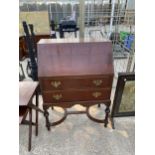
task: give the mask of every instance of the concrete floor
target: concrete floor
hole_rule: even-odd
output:
[[[85,115],[69,115],[65,121],[59,125],[54,127],[51,127],[51,131],[47,131],[45,124],[45,118],[41,113],[39,116],[39,133],[38,137],[35,137],[35,128],[33,128],[32,144],[32,148],[31,152],[28,152],[28,127],[23,125],[20,126],[19,131],[19,154],[22,155],[134,155],[135,147],[135,124],[134,117],[129,117],[115,118],[114,123],[115,121],[115,130],[112,129],[110,122],[106,129],[103,124],[96,123],[92,121]],[[53,121],[58,120],[63,114],[63,110],[60,108],[55,108],[53,112],[50,108],[49,110],[50,116],[50,120]],[[98,118],[102,118],[104,114],[102,113],[105,107],[104,105],[99,108],[97,106],[93,106],[90,111],[92,115]],[[84,109],[81,105],[77,105],[68,110],[82,110]],[[42,98],[40,95],[40,107],[42,107]]]

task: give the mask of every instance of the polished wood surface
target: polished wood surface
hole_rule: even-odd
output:
[[[80,104],[88,108],[92,105],[99,103],[104,103],[107,107],[105,111],[106,112],[106,116],[104,121],[99,120],[98,122],[106,123],[105,124],[107,127],[110,102],[110,97],[113,79],[114,72],[113,67],[112,46],[111,42],[107,40],[81,39],[41,39],[37,45],[38,49],[38,75],[41,89],[43,97],[43,107],[45,111],[46,125],[49,130],[52,125],[49,121],[47,109],[51,106],[58,106],[64,108],[68,108],[76,104]],[[57,125],[60,121],[53,123]],[[93,118],[89,114],[88,115],[92,120]],[[64,119],[66,116],[64,114]],[[89,112],[89,110],[86,111]]]
[[[39,44],[57,44],[66,43],[68,44],[72,43],[70,44],[75,43],[89,43],[93,42],[91,43],[98,42],[111,42],[109,40],[105,38],[101,39],[86,38],[64,38],[62,39],[41,39],[39,42]]]
[[[19,82],[19,102],[20,106],[27,106],[32,97],[35,92],[35,91],[38,86],[38,82],[30,81],[25,81],[23,82]]]
[[[44,101],[43,106],[45,109],[51,106],[55,107],[53,106],[55,106],[63,108],[70,108],[77,104],[78,104],[84,107],[88,107],[98,104],[102,103],[108,106],[109,106],[110,99],[109,101],[109,99],[105,100],[106,99],[102,100],[90,100],[90,99],[86,101],[81,100],[83,101],[73,101],[67,102],[69,101],[65,102],[64,101],[62,102],[45,102]]]
[[[94,42],[94,40],[90,40],[85,42],[82,40],[73,39],[72,42],[67,43],[67,40],[64,44],[63,41],[66,39],[62,39],[62,41],[58,41],[55,39],[49,41],[48,39],[39,41],[38,46],[38,66],[39,64],[38,75],[40,77],[48,77],[71,76],[87,76],[100,75],[105,74],[103,75],[109,74],[113,75],[113,70],[112,49],[112,45],[110,41],[102,42],[104,41]],[[56,40],[55,42],[53,41]],[[49,42],[51,41],[52,43]]]
[[[111,75],[110,77],[108,76],[86,77],[79,77],[75,76],[77,77],[66,77],[68,78],[62,77],[53,78],[51,77],[44,78],[40,78],[41,80],[41,84],[45,91],[46,90],[57,90],[76,89],[74,88],[79,89],[96,88],[100,88],[107,87],[105,88],[111,87],[111,85],[113,78]]]
[[[57,103],[61,102],[80,101],[97,100],[102,100],[110,98],[110,94],[111,90],[110,88],[105,88],[103,89],[85,89],[73,90],[69,90],[53,91],[43,92],[44,100],[44,102],[51,103],[56,102],[54,103],[58,102]]]
[[[24,37],[25,36],[20,36],[19,39],[19,59],[21,60],[27,57],[28,57],[28,52],[26,44]],[[50,38],[50,35],[46,34],[39,34],[38,36],[38,33],[35,37],[35,41],[37,45],[37,42],[41,39],[46,38]]]
[[[49,103],[68,102],[92,100],[101,100],[110,99],[110,94],[112,85],[113,77],[113,69],[112,50],[112,46],[110,41],[106,41],[104,42],[100,40],[86,39],[87,40],[79,39],[74,39],[70,40],[66,39],[42,39],[38,44],[38,73],[40,84],[42,90],[44,103]],[[97,97],[95,98],[92,94],[97,92],[102,94]]]

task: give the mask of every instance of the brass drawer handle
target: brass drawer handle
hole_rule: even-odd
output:
[[[52,96],[55,100],[60,100],[62,98],[62,94],[56,94]]]
[[[101,80],[93,80],[93,82],[96,86],[100,86],[101,85],[103,81]]]
[[[61,84],[61,82],[59,81],[52,81],[51,84],[53,87],[58,88]]]
[[[97,98],[103,94],[100,92],[94,92],[92,93],[93,97]]]

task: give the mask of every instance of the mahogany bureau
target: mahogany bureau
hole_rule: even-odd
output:
[[[114,72],[113,69],[112,46],[111,42],[107,40],[79,39],[42,39],[37,43],[38,49],[38,74],[41,90],[43,97],[43,107],[45,112],[46,124],[47,129],[50,130],[50,126],[56,125],[63,121],[69,113],[66,109],[76,104],[80,104],[86,107],[86,111],[85,112],[89,118],[100,123],[104,123],[105,127],[107,126],[108,122],[108,118],[110,102],[110,98]],[[89,107],[95,104],[100,104],[102,103],[106,105],[105,114],[106,112],[104,120],[99,120],[91,116],[89,112]],[[56,122],[51,123],[49,120],[49,114],[47,110],[52,106],[58,106],[64,108],[65,113],[63,118]],[[69,112],[72,113],[79,113],[77,112]]]

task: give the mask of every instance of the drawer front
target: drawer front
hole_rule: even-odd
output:
[[[78,90],[74,91],[70,90],[62,91],[55,91],[43,92],[43,99],[45,103],[51,103],[66,102],[81,101],[102,100],[106,100],[110,99],[110,97],[111,89],[109,88],[106,88],[104,89],[85,90]]]
[[[92,88],[111,88],[112,84],[112,81],[113,77],[107,76],[108,77],[104,77],[98,78],[99,77],[94,78],[90,78],[76,79],[62,79],[50,78],[42,79],[41,81],[41,85],[43,90],[53,90],[74,89]]]

